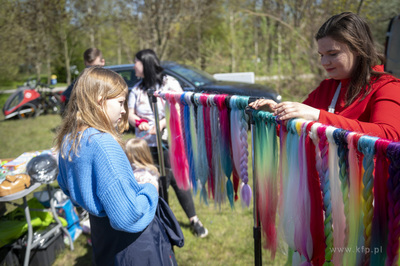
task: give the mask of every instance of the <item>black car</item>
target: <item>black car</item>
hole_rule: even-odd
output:
[[[190,66],[183,65],[173,62],[165,61],[161,63],[165,73],[177,79],[184,91],[191,91],[200,93],[203,92],[221,94],[223,94],[250,96],[271,99],[277,102],[281,102],[281,96],[272,89],[264,85],[245,83],[221,81],[215,79],[214,77],[207,73]],[[120,74],[124,78],[130,90],[138,81],[138,79],[135,75],[134,64],[121,65],[105,66],[105,68],[112,70]]]

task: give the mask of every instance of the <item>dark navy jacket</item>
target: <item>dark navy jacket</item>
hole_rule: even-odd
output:
[[[144,231],[137,233],[130,233],[113,229],[107,217],[97,217],[90,214],[91,233],[93,252],[92,264],[95,265],[156,265],[177,265],[172,246],[173,244],[181,248],[184,244],[184,239],[183,234],[177,221],[171,210],[165,201],[160,197],[155,216],[153,220]]]

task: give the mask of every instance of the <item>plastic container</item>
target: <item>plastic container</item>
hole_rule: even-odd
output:
[[[66,247],[63,241],[62,232],[60,231],[50,238],[42,245],[36,248],[31,250],[30,257],[30,261],[29,266],[51,266],[54,262],[57,255]],[[18,254],[21,262],[23,262],[25,254],[25,248],[19,245],[15,245],[14,249]]]

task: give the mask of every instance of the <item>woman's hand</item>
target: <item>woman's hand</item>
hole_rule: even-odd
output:
[[[287,120],[293,118],[302,118],[308,120],[314,121],[318,121],[320,113],[320,110],[301,103],[295,102],[281,102],[283,103],[276,104],[273,108],[274,113],[273,114],[274,116],[278,116],[278,120]]]
[[[155,135],[156,133],[156,127],[154,126],[150,129],[149,134],[151,135]]]
[[[149,128],[149,123],[147,122],[143,122],[138,125],[138,129],[142,131],[146,131],[149,130],[150,126]]]
[[[265,111],[272,112],[275,110],[273,109],[277,103],[275,101],[268,99],[259,99],[249,104],[250,107],[254,109],[259,110]]]
[[[159,121],[160,132],[162,133],[164,129],[166,126],[166,119],[164,118]],[[150,129],[149,134],[154,135],[156,134],[156,127],[154,126]]]

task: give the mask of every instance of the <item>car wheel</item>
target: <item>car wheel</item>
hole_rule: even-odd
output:
[[[18,108],[18,115],[19,119],[24,119],[36,116],[37,112],[36,106],[31,103],[27,103],[22,106]]]

